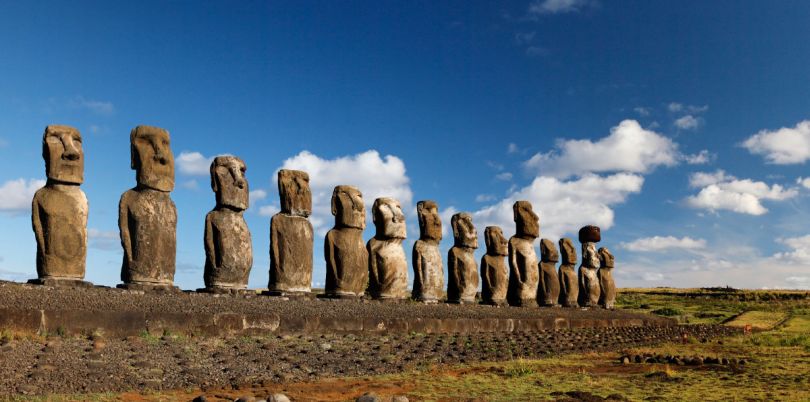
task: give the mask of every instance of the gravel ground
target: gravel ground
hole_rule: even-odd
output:
[[[161,337],[146,335],[121,339],[108,339],[100,335],[85,337],[0,337],[0,395],[139,391],[183,389],[215,389],[225,387],[260,387],[278,383],[310,381],[314,379],[381,374],[429,367],[434,364],[511,360],[517,358],[539,358],[556,354],[619,350],[629,347],[681,339],[684,332],[700,340],[738,332],[731,327],[693,325],[688,326],[600,328],[532,332],[463,335],[415,333],[385,336],[316,335],[215,338],[195,338],[168,334]]]

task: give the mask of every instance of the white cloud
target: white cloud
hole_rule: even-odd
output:
[[[197,190],[199,187],[197,180],[193,179],[192,179],[181,182],[180,185],[181,187],[188,190]]]
[[[520,152],[520,148],[514,143],[509,143],[507,147],[507,153],[512,154],[514,154]]]
[[[210,165],[215,157],[204,157],[200,152],[183,151],[176,157],[176,164],[180,172],[187,175],[198,176],[203,176],[210,175]]]
[[[698,154],[693,154],[683,155],[683,160],[685,160],[687,164],[693,165],[706,164],[710,162],[716,158],[716,155],[711,153],[707,150],[701,150]]]
[[[593,2],[589,0],[536,0],[530,4],[528,11],[530,16],[535,16],[546,14],[560,14],[564,13],[577,12],[593,4]]]
[[[267,205],[265,206],[261,206],[259,209],[259,215],[269,217],[271,217],[280,211],[279,207],[275,205]]]
[[[475,225],[481,230],[487,225],[500,225],[506,234],[514,232],[513,205],[516,200],[526,200],[530,201],[541,220],[541,232],[543,237],[556,238],[560,237],[565,233],[573,233],[581,227],[588,224],[595,224],[606,230],[614,225],[614,213],[610,206],[624,202],[629,195],[641,191],[644,180],[639,174],[619,173],[607,176],[589,174],[574,180],[563,181],[557,178],[544,176],[536,177],[530,185],[512,192],[505,198],[499,202],[481,209],[473,213]]]
[[[640,116],[645,117],[649,116],[651,113],[650,109],[645,107],[642,107],[638,106],[640,107],[635,107],[633,110]]]
[[[693,105],[686,105],[677,102],[673,102],[669,104],[668,103],[667,108],[669,112],[674,113],[685,112],[691,114],[699,114],[708,111],[709,107],[708,105],[699,106]]]
[[[790,276],[785,279],[786,282],[792,285],[797,289],[805,290],[810,289],[810,276]]]
[[[121,246],[119,232],[115,231],[106,231],[93,228],[89,228],[88,231],[89,247],[102,250],[111,251],[121,251]]]
[[[93,228],[89,228],[87,231],[88,237],[90,239],[115,239],[115,240],[119,239],[119,233],[115,231],[105,231]]]
[[[13,214],[27,213],[31,212],[33,196],[36,191],[45,185],[46,181],[38,179],[30,179],[27,181],[22,178],[19,179],[6,181],[0,188],[0,211]]]
[[[713,173],[705,173],[701,172],[693,174],[690,178],[690,186],[695,187],[703,187],[697,195],[688,197],[685,202],[693,208],[704,209],[714,212],[718,210],[728,210],[739,213],[754,215],[763,215],[769,211],[761,204],[761,200],[781,201],[794,197],[799,194],[797,188],[786,188],[777,184],[769,185],[760,181],[753,181],[749,179],[738,179],[733,176],[727,175],[721,169]]]
[[[259,201],[265,199],[267,196],[267,192],[264,190],[260,189],[256,189],[249,192],[249,198],[251,202]]]
[[[678,128],[684,130],[690,130],[698,128],[700,124],[700,119],[696,118],[691,115],[686,115],[679,118],[674,121],[674,125]]]
[[[768,163],[777,164],[792,164],[803,163],[810,158],[810,120],[805,120],[798,123],[792,128],[783,127],[774,131],[762,130],[745,140],[741,145],[753,154],[764,156]]]
[[[804,187],[805,188],[810,189],[810,177],[806,178],[799,177],[796,181],[796,183]]]
[[[478,194],[475,199],[476,202],[487,202],[495,200],[497,198],[492,194]]]
[[[511,181],[513,177],[513,174],[510,172],[503,172],[498,174],[494,177],[498,180],[505,181]]]
[[[86,99],[82,96],[78,96],[68,101],[68,106],[72,108],[86,109],[91,112],[101,115],[110,115],[115,112],[115,108],[112,102]]]
[[[664,279],[664,275],[662,273],[652,272],[644,272],[642,275],[642,280],[647,281],[660,281]]]
[[[805,236],[789,238],[777,239],[778,242],[791,248],[791,250],[787,252],[783,252],[774,254],[773,258],[781,261],[785,263],[805,265],[810,265],[810,235],[805,235]]]
[[[683,105],[679,103],[673,102],[668,105],[668,110],[671,112],[676,113],[674,112],[679,112],[683,109]]]
[[[636,120],[624,120],[619,125],[612,128],[610,135],[594,142],[590,140],[558,140],[557,149],[546,153],[538,153],[523,164],[526,168],[542,174],[562,178],[590,172],[621,172],[646,173],[661,165],[668,166],[676,165],[680,157],[675,143],[668,138],[655,132],[643,129]]]
[[[404,162],[398,157],[391,155],[382,156],[375,150],[370,150],[359,154],[331,159],[325,159],[306,151],[284,161],[281,168],[307,171],[309,175],[313,202],[313,210],[310,220],[317,231],[323,234],[333,226],[334,219],[331,213],[331,196],[335,186],[343,184],[357,186],[362,193],[367,209],[367,217],[371,226],[371,206],[377,197],[391,197],[397,199],[401,204],[403,211],[407,216],[412,210],[412,193]]]
[[[638,252],[658,252],[670,250],[689,250],[704,249],[706,246],[706,241],[703,239],[694,239],[688,236],[680,238],[669,236],[654,236],[652,237],[640,238],[628,243],[622,243],[621,246],[628,250]]]

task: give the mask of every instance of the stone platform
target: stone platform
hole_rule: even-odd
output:
[[[510,333],[585,328],[663,326],[677,325],[673,320],[647,315],[597,309],[495,307],[480,305],[426,305],[418,302],[382,303],[366,300],[341,300],[317,298],[289,299],[249,294],[218,294],[187,292],[150,292],[102,287],[84,288],[71,288],[0,282],[0,329],[23,333],[91,334],[100,332],[108,336],[132,336],[147,332],[153,334],[173,333],[195,335],[326,334],[459,333]]]

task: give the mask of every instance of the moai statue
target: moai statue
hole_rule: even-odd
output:
[[[278,173],[278,187],[282,210],[271,218],[270,239],[270,265],[268,291],[268,295],[283,296],[308,295],[311,290],[311,286],[313,266],[313,227],[308,218],[312,209],[312,200],[309,184],[309,176],[306,172],[282,169]]]
[[[600,268],[598,271],[598,276],[601,292],[599,300],[599,305],[607,309],[613,309],[615,306],[616,293],[616,288],[614,280],[612,276],[612,271],[614,267],[614,257],[608,249],[603,247],[598,250],[598,252],[600,263]]]
[[[475,303],[479,282],[477,264],[475,260],[474,253],[478,246],[477,232],[472,221],[472,216],[468,213],[458,213],[453,215],[451,221],[454,238],[454,246],[448,251],[448,285],[447,294],[448,302],[462,304]]]
[[[215,158],[210,167],[211,186],[216,195],[216,207],[206,215],[205,222],[204,242],[206,258],[204,272],[205,291],[221,293],[237,292],[246,288],[253,261],[251,235],[243,215],[245,210],[249,207],[249,187],[245,176],[246,166],[242,159],[232,156],[220,156]]]
[[[119,225],[121,240],[124,251],[121,278],[124,283],[118,287],[145,290],[172,289],[175,270],[177,213],[175,205],[169,195],[174,187],[174,159],[170,147],[169,133],[165,129],[148,126],[138,126],[131,131],[131,168],[136,171],[137,186],[125,192],[120,199],[119,208]]]
[[[335,225],[326,235],[324,243],[324,255],[326,262],[326,278],[325,293],[328,298],[359,298],[363,295],[368,282],[368,252],[365,247],[362,234],[366,224],[366,213],[362,193],[355,186],[339,185],[334,188],[331,200],[331,210],[335,218]]]
[[[576,273],[577,255],[575,247],[570,238],[561,238],[559,242],[562,262],[559,268],[560,294],[560,304],[565,307],[577,307],[578,303],[579,289],[577,271]]]
[[[398,201],[391,198],[376,198],[372,208],[373,220],[376,230],[375,236],[368,241],[366,246],[369,254],[369,282],[368,291],[373,298],[383,300],[399,300],[407,298],[407,263],[402,243],[406,236],[405,218]]]
[[[539,279],[538,262],[533,242],[539,235],[539,217],[533,212],[531,203],[527,201],[516,201],[513,206],[514,220],[516,224],[516,234],[510,238],[508,244],[510,273],[507,299],[511,305],[516,306],[537,307],[536,299]]]
[[[439,215],[437,204],[433,201],[418,201],[417,206],[417,211],[420,229],[420,238],[414,244],[412,255],[412,262],[414,273],[414,280],[412,298],[425,303],[437,303],[442,296],[444,285],[444,277],[442,257],[439,248],[439,243],[442,238],[442,225]]]
[[[481,293],[482,303],[492,305],[500,306],[506,304],[507,288],[509,277],[509,271],[506,266],[505,258],[508,254],[507,246],[507,242],[500,227],[494,226],[489,226],[485,228],[485,240],[487,251],[481,260],[481,271],[482,289]]]
[[[548,239],[541,239],[540,245],[541,255],[541,261],[539,265],[539,271],[540,283],[538,287],[538,300],[542,306],[559,306],[560,282],[557,272],[556,264],[559,260],[559,255],[553,242]]]
[[[600,266],[600,262],[596,247],[596,243],[601,240],[600,228],[593,226],[585,226],[579,230],[579,240],[582,245],[582,262],[579,269],[579,295],[578,302],[581,307],[597,307],[600,296],[600,286],[597,272]]]
[[[79,187],[83,181],[84,159],[81,135],[73,126],[51,125],[45,128],[42,145],[42,155],[45,161],[47,181],[46,185],[35,193],[32,204],[32,224],[37,244],[37,252],[36,265],[38,278],[28,281],[32,283],[50,285],[91,286],[88,282],[83,282],[86,267],[88,203],[85,194]]]

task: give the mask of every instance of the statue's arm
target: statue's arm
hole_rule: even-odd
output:
[[[220,264],[220,260],[217,255],[217,250],[215,242],[215,229],[210,212],[205,219],[204,242],[205,253],[208,260],[212,267],[219,268]]]
[[[39,201],[39,193],[37,192],[33,198],[32,203],[32,225],[35,235],[37,243],[42,247],[43,251],[47,250],[44,233],[42,225],[41,215],[43,211],[42,212],[42,207]]]
[[[414,283],[424,284],[424,279],[422,275],[423,272],[422,265],[421,253],[419,251],[417,247],[418,242],[415,242],[412,251],[412,263],[414,274]]]
[[[127,193],[124,193],[121,198],[119,205],[119,220],[118,220],[121,242],[124,252],[124,257],[127,261],[131,268],[133,252],[132,251],[131,234],[129,231],[130,210],[129,210]]]
[[[341,271],[341,267],[337,263],[335,256],[334,247],[334,243],[332,240],[332,231],[330,230],[327,234],[324,239],[324,256],[327,266],[327,270],[332,269],[335,277],[337,280],[341,280],[343,275]]]
[[[510,271],[514,274],[518,282],[522,284],[524,281],[521,276],[521,272],[518,263],[518,257],[513,245],[511,241],[508,244],[508,254]]]

